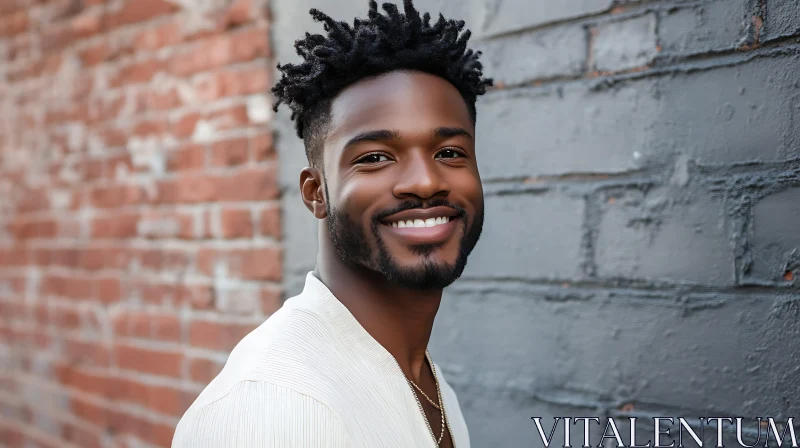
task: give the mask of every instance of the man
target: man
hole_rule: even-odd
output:
[[[492,81],[483,77],[479,54],[466,49],[469,31],[462,32],[464,22],[440,19],[432,24],[427,13],[422,18],[409,0],[405,0],[402,14],[395,5],[370,3],[368,18],[348,25],[313,9],[311,15],[323,23],[328,36],[306,34],[295,46],[305,62],[277,67],[284,73],[272,92],[292,109],[298,134],[304,141],[309,164],[300,174],[301,199],[319,221],[319,252],[315,271],[308,273],[303,293],[287,300],[283,307],[237,345],[221,373],[212,381],[178,423],[173,447],[470,447],[468,432],[455,394],[428,355],[427,347],[443,289],[461,276],[468,256],[479,239],[483,221],[483,196],[475,152],[475,100]]]

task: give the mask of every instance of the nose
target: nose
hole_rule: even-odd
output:
[[[450,187],[444,175],[442,168],[427,151],[419,150],[411,150],[403,159],[403,167],[394,186],[394,195],[399,198],[415,197],[421,199],[426,199],[438,196],[446,197],[450,191]]]

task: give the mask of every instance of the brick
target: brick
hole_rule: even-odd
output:
[[[41,286],[41,293],[44,295],[49,295],[76,299],[89,300],[92,296],[92,283],[89,279],[83,278],[78,278],[66,276],[48,275],[42,279]]]
[[[273,288],[262,288],[260,300],[261,304],[261,311],[265,316],[269,316],[278,310],[283,305],[283,298],[280,290]]]
[[[221,20],[223,29],[227,29],[241,26],[256,19],[256,8],[252,0],[235,0],[223,11]]]
[[[176,108],[181,105],[181,101],[178,92],[176,88],[168,88],[164,90],[158,89],[145,90],[140,92],[137,98],[137,111],[152,111],[167,110]]]
[[[152,337],[158,340],[165,341],[180,342],[182,335],[182,327],[179,317],[173,314],[163,314],[161,315],[152,315],[152,320],[151,324],[152,328]]]
[[[128,136],[125,131],[111,127],[109,127],[98,131],[98,136],[107,148],[116,148],[124,146],[128,140]]]
[[[190,404],[194,397],[190,394],[184,391],[170,387],[152,385],[132,380],[121,378],[113,379],[114,388],[111,395],[119,401],[137,404],[163,415],[174,416],[179,416],[183,414]]]
[[[70,365],[83,365],[99,367],[108,367],[110,363],[110,348],[105,342],[99,341],[90,341],[66,338],[62,337],[62,341],[63,349],[60,353]]]
[[[146,385],[140,382],[122,377],[113,377],[109,379],[109,397],[119,402],[129,402],[139,404],[145,404],[147,401],[147,394]]]
[[[179,139],[184,139],[190,137],[195,131],[198,122],[201,120],[202,116],[198,113],[190,113],[181,117],[172,127],[172,134]]]
[[[75,330],[81,328],[81,314],[73,308],[61,307],[53,311],[53,317],[50,324],[59,329],[68,330]]]
[[[138,233],[138,224],[141,217],[137,214],[121,214],[114,216],[94,219],[91,224],[91,236],[94,238],[111,238],[118,239],[135,237]]]
[[[103,279],[98,279],[94,281],[94,298],[99,301],[105,304],[119,302],[122,297],[122,286],[120,278],[105,278]]]
[[[184,250],[166,249],[146,249],[139,251],[138,257],[139,263],[143,270],[150,270],[158,272],[171,271],[178,271],[187,269],[191,261],[188,253]]]
[[[219,87],[219,96],[230,97],[267,92],[271,84],[270,71],[260,64],[253,67],[240,68],[234,69],[228,69],[216,74],[216,82]]]
[[[24,11],[26,7],[23,0],[0,0],[0,14],[9,15],[20,11]]]
[[[17,203],[16,209],[18,213],[22,213],[47,209],[50,208],[50,204],[49,197],[45,189],[31,189],[23,192],[21,197]]]
[[[800,34],[800,16],[797,12],[797,3],[792,0],[771,0],[767,6],[766,11],[766,18],[764,26],[762,42],[782,37],[796,35]]]
[[[276,207],[269,207],[262,210],[259,215],[260,231],[262,236],[269,236],[277,239],[282,237],[281,224],[281,216],[280,209]]]
[[[160,414],[176,417],[181,417],[186,410],[191,404],[195,397],[191,394],[173,388],[157,386],[147,386],[147,398],[146,407]]]
[[[107,410],[93,402],[79,396],[70,396],[70,405],[72,412],[76,415],[80,415],[82,420],[84,420],[99,427],[106,427],[108,423],[108,417]]]
[[[172,304],[177,305],[187,303],[194,308],[201,309],[208,309],[213,305],[214,299],[214,294],[213,289],[210,285],[200,284],[163,284],[143,282],[138,282],[132,286],[133,292],[139,296],[144,303],[156,305]]]
[[[191,82],[184,87],[181,91],[184,97],[184,101],[188,104],[196,104],[206,102],[212,102],[217,100],[226,96],[222,91],[221,81],[222,75],[216,72],[212,73],[200,74],[193,77]]]
[[[195,320],[190,323],[189,330],[189,344],[194,347],[204,348],[214,350],[229,352],[240,340],[254,329],[256,325],[250,324],[227,323]]]
[[[274,150],[272,134],[262,134],[252,138],[250,142],[250,148],[252,155],[251,157],[256,161],[259,162],[267,160],[273,160],[275,157],[275,150]]]
[[[163,341],[179,342],[181,338],[181,326],[179,318],[173,314],[162,314],[128,311],[115,316],[113,320],[113,325],[115,334],[123,337],[127,337],[158,340]]]
[[[800,188],[790,188],[783,191],[774,193],[759,201],[753,208],[753,233],[751,242],[752,260],[752,266],[746,274],[746,281],[754,281],[781,283],[788,282],[796,283],[800,277],[800,230],[796,224],[800,214]]]
[[[213,201],[218,199],[217,177],[200,174],[193,174],[189,175],[183,175],[172,180],[163,181],[158,183],[158,201],[161,203],[193,203]]]
[[[167,158],[167,169],[170,171],[182,171],[199,170],[205,168],[206,150],[205,145],[192,144],[188,144],[174,151],[169,152]]]
[[[170,14],[179,10],[174,4],[165,0],[127,0],[119,10],[109,12],[106,18],[107,26],[110,29],[148,20],[164,15]]]
[[[92,205],[99,208],[114,208],[126,205],[134,205],[143,202],[146,196],[142,188],[135,185],[116,185],[91,188],[89,192],[90,200]]]
[[[268,57],[270,53],[266,29],[254,27],[223,35],[216,35],[199,42],[198,45],[187,51],[177,55],[172,59],[170,71],[174,74],[182,77],[219,68],[233,63],[250,61],[262,57]]]
[[[110,87],[120,87],[125,85],[146,83],[152,80],[156,74],[164,70],[166,66],[166,62],[156,59],[149,59],[142,61],[134,62],[120,68],[114,77],[110,81]]]
[[[645,15],[625,20],[609,22],[597,26],[591,45],[593,69],[602,72],[613,72],[633,69],[650,64],[658,52],[656,29],[656,16],[652,14]]]
[[[163,48],[179,44],[183,39],[182,27],[179,21],[175,20],[150,27],[139,32],[133,40],[133,46],[136,51],[156,51]]]
[[[27,30],[30,23],[28,13],[24,11],[20,11],[4,16],[0,16],[0,37],[5,38],[19,34]]]
[[[177,54],[172,58],[170,66],[170,72],[176,76],[185,77],[224,66],[232,62],[230,51],[230,40],[225,36],[213,36],[187,51]]]
[[[610,88],[590,89],[588,85],[568,85],[558,89],[529,88],[489,94],[480,101],[476,148],[482,179],[525,177],[546,174],[623,172],[640,168],[679,150],[700,164],[714,164],[788,160],[798,156],[800,121],[794,118],[798,100],[790,94],[794,84],[792,73],[800,70],[800,60],[766,58],[733,67],[721,67],[712,71],[700,71],[653,79],[644,79],[621,84]],[[505,163],[507,159],[515,160],[514,164]],[[701,122],[709,124],[701,127],[695,124]],[[765,84],[767,77],[774,81]],[[682,107],[691,102],[691,108]]]
[[[102,436],[100,431],[93,429],[87,429],[86,427],[73,424],[69,422],[61,422],[62,428],[61,438],[77,446],[89,448],[98,448],[102,447]]]
[[[170,129],[169,125],[162,120],[143,120],[138,122],[134,125],[132,134],[135,136],[142,137],[159,136],[168,133]]]
[[[250,168],[240,170],[236,176],[230,176],[220,177],[217,181],[217,198],[221,201],[256,201],[276,199],[279,194],[274,166],[265,166],[267,167]]]
[[[659,22],[659,37],[664,52],[682,55],[700,53],[712,51],[723,51],[738,48],[748,35],[748,21],[744,19],[748,16],[748,2],[742,0],[732,1],[718,0],[690,7],[669,10],[663,13]]]
[[[486,196],[485,201],[486,218],[481,239],[470,257],[464,273],[464,277],[503,277],[549,279],[572,278],[580,274],[582,230],[584,204],[582,199],[553,194],[549,195],[532,195]],[[532,226],[528,219],[518,219],[522,216],[535,218],[536,224]]]
[[[214,111],[206,117],[207,121],[211,123],[216,130],[221,131],[242,127],[250,123],[250,119],[247,105],[235,105],[230,107]]]
[[[253,226],[250,209],[228,209],[228,208],[220,210],[220,216],[219,216],[222,234],[222,238],[248,238],[253,236]]]
[[[259,27],[249,27],[240,31],[230,34],[230,49],[233,62],[244,62],[263,57],[270,57],[271,55],[267,29]]]
[[[107,373],[100,374],[92,373],[66,365],[60,365],[55,368],[59,383],[86,393],[101,396],[101,397],[108,396],[110,383],[107,377]]]
[[[222,369],[225,363],[218,362],[210,359],[202,358],[189,358],[189,379],[197,383],[204,384],[204,385],[210,383]]]
[[[180,352],[152,350],[121,344],[116,344],[114,348],[116,364],[119,368],[126,370],[131,370],[156,375],[180,378],[182,374],[183,356]]]
[[[173,425],[161,423],[148,422],[147,425],[142,427],[138,434],[142,439],[156,446],[168,446],[171,444],[174,431]]]
[[[585,30],[580,26],[567,25],[530,33],[514,34],[481,42],[475,46],[485,54],[481,57],[485,67],[483,71],[495,79],[495,85],[514,85],[563,76],[577,76],[583,72],[587,53],[587,40]]]
[[[83,66],[90,67],[111,59],[115,56],[113,49],[105,42],[102,42],[86,47],[78,51],[78,54]]]
[[[50,219],[38,220],[18,219],[10,226],[10,231],[14,236],[16,238],[22,240],[36,238],[52,238],[56,236],[58,232],[58,226],[56,222]]]
[[[194,219],[194,215],[187,213],[171,212],[149,212],[142,216],[137,223],[137,231],[139,236],[152,239],[169,238],[189,238],[193,235]]]
[[[556,2],[552,2],[544,0],[505,0],[491,8],[486,8],[482,2],[477,0],[466,2],[474,13],[468,15],[464,13],[457,15],[463,18],[473,17],[472,23],[482,23],[482,31],[477,34],[481,36],[501,34],[541,25],[552,22],[594,14],[610,9],[613,4],[613,0],[567,0]]]
[[[50,249],[42,248],[34,251],[34,256],[36,264],[41,265],[53,265],[65,267],[74,267],[79,266],[82,254],[81,250],[76,248],[64,249]]]
[[[279,281],[282,275],[281,260],[281,253],[280,249],[272,247],[264,248],[242,249],[223,251],[219,251],[212,249],[201,249],[197,254],[197,270],[208,276],[216,276],[216,266],[224,266],[226,274],[231,277],[252,280],[264,280]]]
[[[656,189],[645,195],[638,191],[628,191],[603,204],[603,216],[599,227],[595,251],[597,268],[599,277],[668,281],[680,283],[724,286],[734,284],[733,253],[730,244],[730,226],[721,203],[704,192],[694,192],[689,198],[681,200],[670,200],[679,194],[674,191]]]
[[[32,38],[23,34],[14,38],[9,42],[8,53],[8,58],[9,62],[12,62],[29,58],[32,56],[33,48]]]
[[[14,246],[16,247],[4,248],[0,248],[0,267],[26,266],[29,261],[29,255],[27,250],[22,246]]]
[[[80,267],[88,270],[111,269],[122,269],[127,268],[134,258],[134,253],[128,250],[119,248],[97,247],[88,247],[83,250]]]
[[[210,160],[211,166],[235,166],[247,163],[249,158],[249,139],[245,138],[240,138],[236,139],[217,142],[211,146],[211,153]]]

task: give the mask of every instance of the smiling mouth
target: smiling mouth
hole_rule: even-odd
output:
[[[452,219],[456,219],[448,216],[441,216],[443,217],[430,218],[426,219],[402,220],[385,223],[387,225],[396,228],[428,228],[443,225],[449,223]]]
[[[382,224],[384,229],[395,238],[406,244],[414,245],[435,244],[433,245],[443,244],[452,238],[457,229],[459,218],[457,217],[442,216],[433,218],[408,220],[389,221]]]

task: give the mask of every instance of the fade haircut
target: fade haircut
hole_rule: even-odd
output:
[[[280,103],[286,103],[291,109],[298,136],[303,139],[309,163],[322,169],[321,156],[323,141],[329,129],[331,103],[334,97],[345,88],[360,80],[393,71],[420,71],[441,77],[450,82],[462,95],[474,125],[476,118],[475,103],[478,95],[483,94],[493,81],[482,76],[481,52],[465,48],[472,32],[464,30],[464,20],[447,20],[440,13],[438,20],[432,24],[429,12],[420,17],[411,0],[403,0],[404,12],[400,12],[395,4],[382,3],[385,14],[380,14],[376,0],[370,0],[367,20],[356,18],[352,26],[343,21],[336,21],[317,9],[311,9],[310,14],[317,22],[323,22],[327,35],[305,33],[305,38],[295,41],[295,50],[305,60],[298,64],[277,64],[282,76],[271,91],[278,98],[273,108],[277,112]]]

